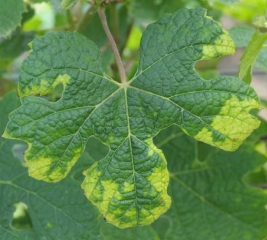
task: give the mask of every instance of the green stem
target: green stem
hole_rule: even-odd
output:
[[[105,13],[105,9],[99,9],[98,12],[101,22],[107,36],[111,46],[113,52],[115,57],[119,72],[121,80],[121,81],[123,84],[127,83],[127,79],[123,64],[118,50],[117,46],[111,33],[109,29]]]

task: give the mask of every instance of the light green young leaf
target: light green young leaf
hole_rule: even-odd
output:
[[[237,47],[247,47],[252,38],[253,34],[255,33],[255,29],[250,27],[244,26],[236,26],[229,30],[229,33],[230,35],[233,39]],[[262,48],[258,55],[258,56],[255,62],[255,67],[257,67],[262,69],[265,71],[267,71],[267,64],[266,66],[267,58],[267,50],[266,48]],[[267,41],[265,44],[266,45]]]
[[[259,138],[250,138],[235,153],[228,153],[208,146],[191,139],[176,128],[170,128],[159,134],[155,142],[158,147],[162,148],[165,155],[168,160],[168,168],[171,176],[169,191],[172,198],[172,205],[168,212],[162,216],[153,225],[159,234],[161,240],[208,240],[235,240],[240,239],[244,240],[263,239],[267,236],[267,230],[266,226],[267,218],[267,208],[266,210],[267,199],[266,190],[253,188],[245,183],[244,179],[247,174],[263,166],[267,158],[255,151],[254,147]],[[264,134],[261,128],[256,135]]]
[[[261,50],[264,43],[267,39],[267,33],[262,34],[258,31],[255,31],[247,47],[243,53],[241,57],[241,63],[238,74],[238,77],[242,79],[247,83],[250,84],[251,80],[252,70],[254,64]]]
[[[7,0],[9,1],[4,0],[0,0],[0,38],[9,36],[13,30],[14,31],[20,24],[22,19],[22,15],[26,10],[25,3],[21,0]]]
[[[248,113],[250,109],[260,107],[257,95],[250,86],[233,77],[219,77],[209,81],[200,78],[194,68],[195,61],[217,57],[235,52],[233,42],[219,24],[206,16],[203,9],[188,10],[182,9],[173,14],[166,15],[154,24],[149,25],[142,37],[138,71],[132,80],[125,84],[118,83],[103,73],[100,52],[93,42],[76,33],[68,32],[50,33],[31,42],[31,53],[22,66],[19,84],[22,106],[11,114],[4,136],[10,138],[17,138],[28,142],[29,147],[25,155],[30,175],[37,179],[54,182],[58,181],[65,177],[82,153],[89,138],[93,136],[109,147],[109,151],[106,157],[92,165],[85,173],[86,177],[82,185],[86,195],[91,202],[96,205],[108,221],[122,228],[151,223],[170,207],[170,198],[167,193],[169,178],[164,154],[153,144],[152,138],[162,129],[174,124],[179,126],[189,135],[197,139],[229,151],[234,151],[251,132],[259,126],[259,121]],[[45,95],[59,84],[63,84],[64,91],[60,100],[53,103],[33,95]]]
[[[9,240],[18,239],[62,239],[62,235],[66,239],[100,239],[100,225],[98,219],[98,214],[94,207],[88,202],[79,186],[81,181],[75,181],[73,177],[76,171],[80,169],[80,166],[76,166],[70,176],[60,183],[54,184],[50,184],[32,179],[27,175],[27,169],[20,160],[14,157],[11,150],[20,142],[16,141],[10,141],[0,138],[0,213],[1,217],[0,224],[0,233],[1,239]],[[19,106],[19,100],[15,93],[9,93],[4,99],[0,100],[0,109],[1,113],[0,122],[0,134],[2,134],[8,120],[8,113]],[[27,229],[18,230],[12,226],[13,215],[15,211],[15,207],[18,203],[22,203],[27,206],[27,210],[30,218]],[[88,156],[84,155],[81,160],[84,159],[88,163]]]

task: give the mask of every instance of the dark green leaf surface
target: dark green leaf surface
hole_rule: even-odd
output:
[[[7,240],[20,239],[100,239],[100,226],[98,220],[98,214],[93,205],[89,204],[79,186],[80,182],[74,180],[71,176],[60,183],[54,184],[53,185],[35,180],[29,177],[27,173],[27,168],[23,166],[21,161],[13,156],[12,149],[19,141],[7,141],[0,137],[0,233],[1,239]],[[32,225],[31,229],[18,230],[11,226],[15,206],[19,201],[27,205]],[[8,120],[8,113],[19,106],[19,101],[15,93],[10,93],[2,100],[0,100],[1,119],[0,126],[1,135]],[[77,166],[73,171],[72,176],[81,166]],[[88,156],[85,154],[84,157],[88,163]]]
[[[164,154],[153,144],[152,138],[162,129],[174,124],[179,126],[185,132],[194,138],[229,151],[235,150],[250,133],[259,126],[259,121],[248,113],[250,109],[259,107],[258,97],[252,88],[239,79],[230,77],[221,77],[208,81],[201,79],[194,69],[195,61],[217,57],[235,52],[233,42],[219,24],[207,17],[203,9],[188,10],[184,8],[172,15],[166,15],[154,24],[149,25],[142,37],[138,71],[132,80],[125,84],[117,83],[103,72],[100,53],[95,44],[77,33],[64,32],[50,33],[43,37],[35,40],[31,44],[31,53],[22,66],[19,85],[22,106],[10,115],[10,121],[5,132],[4,137],[23,139],[30,145],[25,155],[30,175],[37,179],[55,182],[65,177],[82,153],[89,138],[93,136],[109,147],[109,151],[103,159],[95,163],[84,173],[86,177],[82,185],[89,200],[97,206],[107,221],[122,228],[151,223],[170,207],[170,198],[167,193],[169,178]],[[54,103],[31,95],[45,95],[59,84],[63,84],[64,91],[60,100]]]
[[[255,151],[254,147],[259,138],[257,138],[265,132],[260,129],[251,137],[235,153],[228,153],[203,144],[195,141],[184,134],[178,129],[171,128],[161,133],[155,141],[157,146],[162,149],[168,161],[168,167],[171,179],[170,181],[169,192],[172,199],[172,205],[168,212],[161,217],[153,225],[159,234],[162,240],[196,240],[235,240],[239,239],[246,240],[263,240],[267,235],[267,227],[266,229],[267,215],[266,207],[267,199],[266,190],[253,188],[245,184],[244,179],[248,173],[261,168],[267,158]]]
[[[27,10],[26,9],[24,2],[21,0],[7,0],[9,1],[4,0],[0,0],[0,27],[0,38],[9,36],[13,30],[14,31],[20,24],[22,19],[22,13]]]

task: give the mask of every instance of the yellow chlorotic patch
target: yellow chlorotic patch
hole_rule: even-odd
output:
[[[161,192],[167,189],[167,188],[169,181],[169,175],[167,169],[158,168],[154,168],[151,174],[146,179],[150,182],[157,192]]]
[[[149,139],[145,141],[147,145],[149,145],[148,156],[153,156],[154,152],[156,152],[164,162],[165,163],[167,163],[164,155],[162,151],[155,146],[152,139]]]
[[[37,94],[44,95],[51,91],[53,89],[59,84],[62,83],[64,87],[70,80],[71,79],[69,75],[65,74],[63,75],[58,75],[58,76],[52,84],[46,79],[41,79],[39,83],[36,85],[32,86],[29,88],[24,89],[23,91],[23,93],[19,87],[19,94],[20,96],[24,96],[32,94],[36,95]]]
[[[39,157],[38,159],[29,161],[26,161],[27,166],[29,167],[28,171],[30,176],[36,179],[40,180],[49,181],[49,176],[47,175],[47,171],[48,173],[50,169],[50,165],[53,164],[54,159],[50,158]],[[60,173],[58,171],[57,173],[53,173],[52,176],[58,178]]]
[[[156,152],[162,160],[165,165],[163,169],[162,167],[154,168],[151,174],[151,175],[148,176],[147,179],[153,186],[156,190],[156,191],[161,192],[167,189],[167,188],[169,181],[169,176],[168,171],[166,166],[167,166],[166,160],[164,155],[162,151],[155,146],[151,140],[150,144],[150,148],[148,152],[148,155],[151,156]]]
[[[255,129],[259,127],[260,121],[248,113],[249,110],[253,108],[259,108],[260,106],[258,102],[254,100],[245,100],[241,101],[234,97],[225,102],[225,106],[221,110],[219,114],[213,120],[211,124],[211,128],[221,133],[225,139],[221,140],[217,140],[213,138],[214,134],[211,129],[205,127],[195,136],[195,140],[196,139],[215,146],[227,151],[233,151],[237,149],[241,144],[251,133]]]
[[[104,191],[100,194],[103,195],[103,200],[98,205],[101,210],[101,211],[106,212],[108,211],[108,208],[110,204],[112,198],[118,190],[119,186],[117,183],[111,180],[105,180],[101,181],[101,183],[102,187],[103,185]]]
[[[136,207],[132,208],[130,210],[126,211],[125,216],[129,218],[127,219],[131,219],[133,222],[137,223],[137,217],[138,219],[137,215],[137,211]]]
[[[90,168],[84,172],[84,174],[86,177],[81,186],[83,188],[88,199],[90,199],[90,198],[94,191],[96,186],[99,181],[99,177],[101,176],[101,171],[98,170],[98,164],[96,161]]]
[[[54,88],[59,84],[62,83],[64,87],[68,82],[69,84],[69,82],[71,78],[69,75],[65,74],[63,75],[58,75],[58,76],[52,85],[53,89]]]
[[[33,159],[27,160],[28,151],[29,152],[30,152],[31,146],[31,144],[28,150],[27,150],[25,155],[26,159],[26,164],[28,167],[28,171],[30,176],[36,179],[45,181],[50,182],[57,182],[61,180],[66,177],[72,167],[78,159],[79,158],[82,151],[82,148],[77,149],[74,151],[76,155],[72,158],[72,160],[68,162],[64,162],[64,166],[62,163],[61,165],[60,159],[56,158],[48,158],[44,156],[40,156],[39,155],[37,159]],[[55,167],[51,169],[51,165],[57,164],[55,163],[58,163]]]
[[[203,55],[202,60],[204,59],[208,59],[221,56],[223,55],[227,55],[234,54],[235,52],[235,45],[233,40],[231,39],[226,31],[223,31],[223,32],[217,39],[213,45],[204,45],[203,48],[202,53]]]
[[[145,209],[141,209],[140,214],[142,216],[144,216],[144,221],[148,222],[146,223],[148,224],[153,223],[151,222],[155,221],[155,218],[156,220],[158,216],[154,216],[151,212],[152,211],[148,211]]]
[[[137,209],[135,208],[131,208],[131,209],[125,212],[124,216],[127,217],[127,221],[123,221],[119,218],[116,218],[116,211],[113,215],[113,211],[112,213],[107,213],[106,217],[107,217],[108,222],[110,222],[116,226],[122,228],[126,228],[135,226],[140,224],[141,225],[139,221],[138,220],[138,216]],[[147,223],[142,223],[145,224]]]
[[[123,187],[123,192],[131,192],[135,191],[135,185],[132,183],[126,182],[125,181],[123,185],[124,189]]]

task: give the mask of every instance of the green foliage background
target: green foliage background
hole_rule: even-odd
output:
[[[238,239],[263,240],[267,238],[267,197],[266,142],[267,122],[261,118],[261,125],[243,144],[239,149],[232,153],[226,152],[199,142],[189,137],[176,127],[167,128],[154,138],[154,142],[158,148],[162,149],[168,161],[168,170],[170,174],[170,182],[168,193],[172,199],[171,208],[156,221],[148,226],[120,229],[106,222],[94,205],[89,203],[80,187],[84,178],[82,171],[101,159],[107,154],[107,147],[94,138],[90,139],[83,154],[65,180],[54,184],[41,182],[29,177],[22,154],[27,148],[24,142],[0,138],[0,239],[8,239],[125,239],[180,239],[184,240],[219,239],[234,240]],[[52,0],[40,7],[32,4],[40,1],[28,1],[14,0],[10,1],[0,0],[0,29],[0,121],[0,132],[2,136],[8,120],[8,114],[21,105],[15,91],[17,87],[20,66],[29,49],[27,44],[37,37],[52,31],[64,30],[77,31],[95,42],[101,49],[105,72],[118,80],[118,71],[95,7],[86,1],[66,1]],[[229,31],[238,49],[250,46],[255,56],[239,68],[250,77],[255,66],[267,72],[266,59],[267,53],[264,41],[253,41],[254,31],[260,31],[260,37],[264,38],[264,19],[259,26],[255,18],[265,19],[267,7],[265,1],[225,1],[221,0],[159,1],[127,0],[129,1],[113,1],[107,8],[107,16],[109,24],[130,78],[134,75],[137,69],[140,37],[146,26],[166,13],[171,13],[183,7],[192,8],[201,6],[208,9],[208,15],[219,21],[226,13],[237,21],[235,27]],[[209,63],[196,63],[198,73],[211,79],[218,75],[217,65],[221,58]],[[63,86],[59,86],[44,97],[51,101],[57,101],[61,96]],[[6,21],[9,17],[13,21]],[[254,115],[259,115],[255,110]]]

